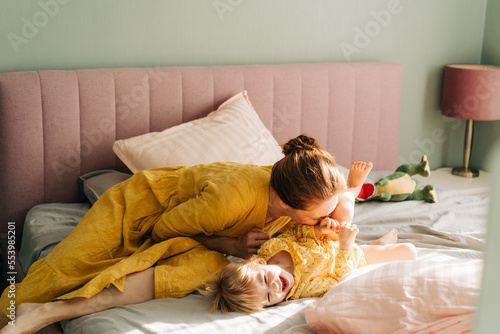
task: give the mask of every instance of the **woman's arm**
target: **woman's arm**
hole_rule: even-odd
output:
[[[225,254],[231,255],[245,259],[247,259],[257,252],[261,245],[270,239],[270,235],[262,230],[253,227],[249,232],[242,237],[237,238],[220,236],[209,236],[201,234],[190,237],[197,241],[207,248]]]
[[[180,203],[162,213],[158,220],[153,227],[154,234],[152,236],[154,241],[167,239],[180,236],[191,237],[200,234],[211,235],[240,236],[256,225],[255,220],[258,214],[253,214],[257,200],[255,196],[246,192],[245,188],[241,191],[241,186],[232,184],[230,179],[226,185],[222,181],[214,182],[207,182],[203,184],[197,193],[193,191],[190,197],[186,195]],[[231,228],[231,233],[220,233],[226,231]]]
[[[223,195],[218,196],[208,187],[196,197],[188,199],[162,214],[154,226],[152,234],[152,239],[158,242],[174,237],[182,236],[186,236],[190,237],[199,234],[205,234],[210,235],[225,229],[227,221],[232,221],[233,217],[228,217],[228,210],[221,209],[226,200]]]

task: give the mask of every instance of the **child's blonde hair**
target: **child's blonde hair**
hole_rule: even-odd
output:
[[[251,291],[251,286],[254,278],[251,273],[251,269],[260,264],[254,259],[250,259],[244,261],[231,263],[224,267],[215,278],[210,281],[205,283],[205,288],[199,292],[210,298],[211,312],[215,312],[219,308],[223,313],[234,312],[249,314],[264,310],[264,301]]]

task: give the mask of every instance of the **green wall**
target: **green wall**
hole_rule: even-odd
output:
[[[486,18],[482,54],[482,64],[500,65],[500,1],[496,0],[489,0],[487,6]],[[491,154],[492,145],[495,141],[500,143],[500,120],[489,122],[476,122],[475,128],[473,148],[474,154],[472,157],[472,164],[478,166],[484,166],[484,161],[486,161]]]
[[[0,0],[0,72],[32,70],[187,65],[359,61],[383,61],[398,62],[404,65],[402,104],[399,143],[400,162],[417,161],[424,152],[428,155],[433,167],[461,165],[464,124],[458,121],[448,122],[440,115],[440,98],[444,64],[458,62],[480,63],[482,56],[487,0],[348,0],[77,0]],[[488,14],[487,36],[485,45],[495,44],[498,64],[498,44],[489,30],[498,30],[498,23],[493,23],[494,15]],[[473,148],[475,153],[484,154],[486,148],[479,145]],[[477,165],[482,168],[482,161],[474,156]]]

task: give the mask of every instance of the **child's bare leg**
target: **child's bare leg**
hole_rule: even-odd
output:
[[[370,162],[364,162],[356,161],[358,162],[353,162],[350,168],[348,176],[347,183],[348,191],[353,193],[354,196],[357,197],[361,189],[361,187],[365,181],[367,176],[371,170],[374,165]]]
[[[340,223],[345,222],[352,222],[354,214],[354,209],[355,199],[354,195],[350,192],[346,191],[346,192],[339,194],[339,200],[337,206],[333,212],[331,213],[330,218],[336,220]],[[328,237],[332,240],[338,240],[338,236],[334,234]]]
[[[397,230],[396,228],[393,228],[387,232],[381,237],[370,243],[370,245],[381,245],[396,244],[398,239]]]
[[[373,166],[372,162],[362,162],[358,161],[352,163],[349,172],[347,182],[347,191],[339,195],[339,202],[336,208],[330,217],[330,218],[335,219],[340,222],[352,222],[355,200],[359,193],[361,188]]]
[[[366,260],[368,264],[372,264],[395,261],[400,260],[414,260],[417,258],[417,254],[416,249],[413,244],[407,243],[399,243],[401,244],[378,245],[360,245],[360,247],[364,252]]]
[[[336,220],[340,223],[345,222],[352,222],[354,213],[355,198],[358,195],[362,185],[373,166],[372,162],[353,162],[350,169],[347,182],[348,187],[347,191],[339,195],[339,201],[337,206],[329,217]],[[332,240],[339,240],[333,237]]]
[[[1,334],[13,333],[20,334],[34,333],[46,326],[59,321],[78,317],[106,310],[112,307],[117,306],[135,304],[154,299],[154,268],[150,268],[143,271],[131,274],[126,277],[124,292],[123,293],[113,286],[103,290],[96,295],[90,298],[76,298],[45,303],[27,303],[21,304],[17,307],[16,312],[15,326],[8,325],[0,331]]]

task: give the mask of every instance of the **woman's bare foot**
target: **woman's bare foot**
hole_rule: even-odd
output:
[[[364,162],[356,161],[358,162],[353,162],[349,171],[347,182],[348,190],[353,193],[356,198],[360,191],[362,186],[365,181],[367,176],[371,170],[374,165],[370,162]]]
[[[392,229],[388,231],[388,232],[378,239],[369,244],[371,245],[381,245],[396,244],[398,239],[397,230],[396,228],[392,228]]]
[[[12,323],[16,325],[8,324],[1,330],[0,329],[0,334],[29,334],[34,333],[46,326],[41,317],[43,315],[42,306],[45,304],[39,303],[24,303],[19,305],[16,309],[15,319]]]

